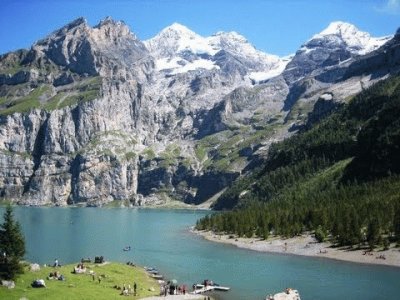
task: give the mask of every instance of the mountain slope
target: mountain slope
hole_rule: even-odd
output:
[[[240,208],[232,212],[205,218],[198,223],[197,228],[249,236],[255,235],[264,238],[270,233],[286,236],[293,236],[313,229],[320,238],[325,238],[328,234],[332,235],[332,241],[340,245],[355,245],[367,242],[371,248],[378,244],[386,244],[400,239],[399,214],[400,216],[400,198],[398,191],[400,184],[398,151],[400,147],[400,124],[398,118],[400,106],[400,76],[395,76],[377,84],[357,95],[351,102],[309,129],[271,147],[269,156],[263,165],[250,175],[238,180],[222,194],[215,206],[220,209],[233,207]]]
[[[293,59],[299,64],[312,65],[306,74],[292,74],[288,65],[294,66],[292,58],[280,58],[257,50],[242,36],[234,32],[221,32],[209,37],[201,37],[180,24],[173,24],[148,41],[140,42],[124,23],[107,18],[92,28],[81,17],[34,44],[31,49],[5,54],[0,59],[0,197],[28,205],[66,204],[103,205],[113,201],[126,205],[143,205],[149,203],[162,203],[171,198],[198,204],[219,193],[236,178],[264,160],[272,143],[293,135],[300,128],[312,124],[307,119],[307,113],[313,110],[314,103],[318,109],[313,115],[313,122],[364,88],[396,72],[398,47],[395,39],[366,55],[353,54],[345,64],[333,59],[327,67],[325,61],[303,56],[300,49]],[[327,56],[334,56],[338,48],[336,44],[328,43],[312,52],[322,51]],[[380,65],[372,69],[365,68],[365,57]],[[340,49],[351,54],[355,47],[349,48],[341,43]],[[369,47],[366,41],[359,47]],[[346,71],[354,69],[354,75]]]
[[[20,60],[14,62],[15,74],[11,78],[18,77],[22,73],[30,74],[22,80],[7,82],[1,86],[2,105],[6,106],[1,112],[1,160],[5,170],[9,170],[2,174],[2,196],[11,199],[16,199],[22,203],[37,204],[53,203],[60,205],[82,201],[96,203],[97,199],[128,199],[136,190],[136,182],[131,179],[136,175],[137,169],[134,157],[124,155],[132,151],[126,144],[137,139],[135,132],[124,133],[127,128],[135,128],[140,119],[141,92],[140,85],[152,69],[152,60],[143,44],[134,36],[124,24],[107,19],[94,28],[89,27],[83,19],[78,19],[33,45]],[[3,63],[10,60],[10,54],[2,58]],[[113,161],[117,158],[118,163],[112,168]]]

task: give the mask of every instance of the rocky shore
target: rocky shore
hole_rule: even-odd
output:
[[[233,238],[229,235],[222,235],[207,231],[192,231],[208,240],[221,243],[231,244],[241,248],[264,252],[269,252],[285,254],[300,255],[314,257],[333,259],[358,263],[376,264],[400,267],[400,249],[392,246],[390,249],[382,251],[379,249],[370,252],[363,249],[350,249],[341,247],[335,248],[331,244],[326,242],[322,243],[318,243],[313,236],[306,234],[292,238],[284,239],[277,237],[270,238],[267,240],[262,240],[258,238]]]

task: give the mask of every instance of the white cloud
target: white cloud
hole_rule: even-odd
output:
[[[383,5],[379,7],[375,8],[380,12],[395,15],[396,15],[400,14],[400,0],[387,0],[387,2]]]

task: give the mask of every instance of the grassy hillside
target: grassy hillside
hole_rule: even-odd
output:
[[[32,85],[28,83],[24,83],[11,86],[3,85],[0,89],[0,115],[8,115],[19,112],[21,113],[30,111],[37,108],[49,111],[93,100],[101,95],[101,87],[102,81],[100,76],[81,79],[80,81],[59,87],[55,87],[49,84],[42,84],[36,87],[32,87]]]
[[[400,240],[400,176],[400,120],[400,77],[393,77],[375,85],[356,96],[351,102],[312,127],[282,142],[272,145],[267,161],[251,174],[239,179],[221,195],[214,208],[219,209],[234,209],[234,211],[205,218],[198,223],[197,229],[210,229],[241,235],[265,237],[272,233],[287,236],[292,236],[307,230],[315,230],[321,240],[328,236],[341,245],[351,245],[367,243],[372,247],[378,244],[386,245],[391,241]]]
[[[147,296],[158,295],[159,291],[158,283],[147,275],[143,269],[139,268],[117,263],[103,264],[105,265],[87,264],[87,271],[92,270],[96,273],[94,282],[91,275],[87,274],[72,274],[71,272],[75,265],[68,265],[56,268],[50,267],[42,267],[40,271],[34,272],[28,270],[18,278],[15,289],[7,289],[0,286],[0,299],[20,299],[24,297],[29,300],[40,299],[121,299],[121,291],[113,287],[116,286],[122,287],[124,284],[133,286],[135,281],[137,284],[137,296],[132,295],[123,298],[135,299],[139,299]],[[52,280],[47,279],[50,273],[56,271],[65,276],[66,281]],[[35,288],[31,287],[31,283],[37,279],[44,279],[46,284],[46,288]],[[154,292],[148,290],[154,287]],[[97,278],[101,277],[100,284]]]

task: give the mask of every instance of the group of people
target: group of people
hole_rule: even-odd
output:
[[[174,295],[185,295],[187,291],[187,289],[186,285],[180,285],[182,286],[175,285],[169,282],[167,284],[163,285],[160,286],[160,294],[161,296]]]
[[[95,258],[94,262],[97,263],[103,263],[104,261],[104,257],[102,256],[97,257],[99,256],[95,256]]]
[[[206,279],[206,280],[203,281],[203,285],[206,287],[215,285],[213,284],[215,283],[211,280]]]
[[[65,277],[57,271],[53,272],[50,272],[49,276],[46,278],[49,280],[61,280],[61,281],[65,280]]]
[[[126,264],[130,266],[136,267],[134,266],[136,266],[134,262],[128,261]]]
[[[133,290],[130,284],[127,285],[123,284],[122,288],[118,286],[114,286],[114,288],[121,289],[121,293],[120,295],[128,296],[133,294],[135,297],[137,294],[137,286],[136,282],[134,282],[133,286]]]

